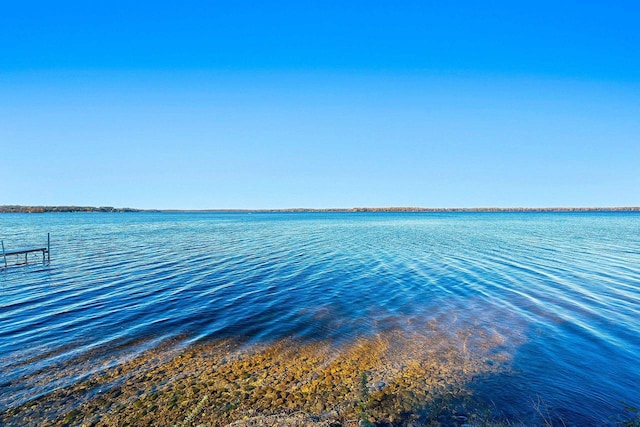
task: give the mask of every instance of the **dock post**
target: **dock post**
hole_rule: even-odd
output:
[[[5,242],[1,241],[2,247],[2,253],[4,260],[4,267],[7,268],[7,263],[5,250],[4,243]]]
[[[50,262],[50,233],[47,233],[47,261]]]

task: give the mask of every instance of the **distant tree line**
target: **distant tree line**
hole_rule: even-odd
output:
[[[321,213],[382,212],[397,212],[436,213],[459,212],[613,212],[640,211],[640,207],[548,207],[542,208],[520,207],[507,208],[495,207],[461,208],[433,208],[411,207],[357,207],[355,208],[297,208],[275,209],[222,209],[200,210],[185,211],[175,210],[169,210],[166,212],[208,212],[231,213]]]
[[[410,207],[358,207],[356,208],[325,208],[321,209],[309,208],[263,209],[224,209],[202,210],[164,210],[164,212],[191,212],[248,213],[297,213],[311,212],[322,213],[340,212],[344,213],[355,212],[412,212],[435,213],[458,212],[609,212],[640,211],[640,207],[548,207],[542,208],[520,207],[507,208],[493,207],[463,208],[432,208]],[[0,205],[0,213],[35,213],[58,212],[163,212],[160,210],[147,210],[128,208],[75,206],[32,206],[10,205]]]
[[[138,212],[138,209],[126,208],[118,208],[106,206],[104,207],[70,206],[32,206],[10,205],[2,205],[0,208],[0,213],[36,213],[59,212]]]
[[[604,212],[623,211],[640,211],[640,207],[556,207],[540,208],[518,207],[509,208],[491,207],[465,208],[433,208],[411,207],[361,207],[357,208],[339,208],[317,209],[296,208],[288,209],[257,210],[247,212],[418,212],[435,213],[458,212],[589,212],[600,211]]]

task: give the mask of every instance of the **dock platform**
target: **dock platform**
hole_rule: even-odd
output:
[[[9,265],[7,261],[7,257],[16,256],[16,263],[12,265],[21,265],[28,264],[28,258],[29,254],[41,252],[42,254],[42,262],[50,262],[50,235],[48,232],[47,237],[47,246],[39,246],[24,248],[6,250],[4,245],[4,241],[1,242],[2,252],[2,256],[4,264],[3,268],[7,268]],[[24,255],[24,262],[20,262],[21,255]]]

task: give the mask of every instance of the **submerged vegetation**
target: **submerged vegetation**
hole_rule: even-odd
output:
[[[326,341],[302,342],[286,339],[267,344],[248,345],[236,340],[227,339],[200,345],[181,351],[169,347],[152,350],[67,387],[0,413],[0,424],[5,425],[82,426],[246,426],[439,426],[462,427],[538,425],[542,426],[567,425],[562,419],[552,416],[541,399],[532,403],[540,419],[533,423],[510,419],[495,408],[478,401],[474,395],[474,382],[510,371],[511,354],[504,349],[501,335],[467,330],[444,334],[431,322],[422,333],[393,331],[340,345]],[[617,424],[622,427],[640,426],[640,419],[635,408],[627,407],[630,416]]]
[[[478,337],[472,350],[467,341],[474,338],[462,332],[452,337],[432,327],[426,332],[406,334],[397,331],[360,339],[344,346],[326,341],[301,343],[290,339],[247,347],[230,339],[202,345],[179,353],[169,360],[159,361],[160,350],[155,350],[89,379],[0,414],[0,422],[9,425],[37,424],[42,425],[203,425],[218,426],[230,424],[236,426],[265,425],[437,425],[460,426],[473,421],[478,412],[470,385],[474,378],[508,370],[509,355],[500,349],[500,335]]]

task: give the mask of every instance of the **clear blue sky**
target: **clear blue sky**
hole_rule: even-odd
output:
[[[0,204],[103,205],[149,208],[258,208],[386,206],[463,207],[490,206],[603,206],[640,205],[640,3],[633,1],[441,2],[316,1],[265,2],[253,1],[75,1],[27,1],[3,2],[0,26]]]

